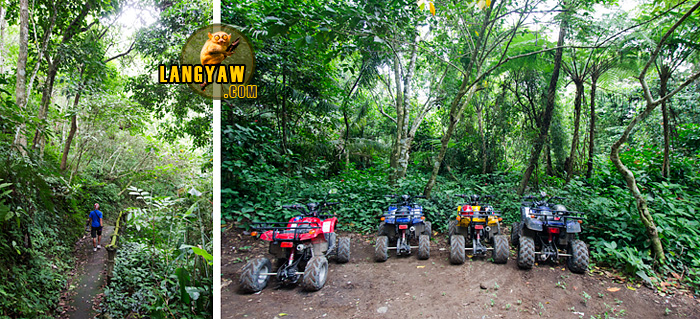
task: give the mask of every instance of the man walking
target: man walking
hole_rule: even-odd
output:
[[[98,210],[100,205],[96,203],[94,205],[94,210],[90,212],[89,217],[91,221],[91,235],[93,242],[93,251],[97,251],[98,248],[102,248],[100,244],[101,240],[103,222],[102,220],[103,216],[102,212]]]

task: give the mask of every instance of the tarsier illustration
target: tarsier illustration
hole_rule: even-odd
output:
[[[208,32],[208,39],[205,43],[200,53],[201,65],[214,65],[219,64],[227,57],[232,56],[239,43],[241,38],[238,38],[231,44],[231,35],[221,31],[213,34]],[[203,92],[208,84],[206,80],[200,84],[201,89]]]

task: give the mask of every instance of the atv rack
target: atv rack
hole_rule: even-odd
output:
[[[265,223],[259,222],[253,222],[251,229],[259,231],[266,231],[271,230],[273,231],[272,238],[275,241],[299,241],[301,235],[307,233],[311,230],[322,229],[318,222],[269,222]],[[284,231],[294,231],[294,239],[278,239],[277,236],[281,233],[287,233]],[[297,224],[297,227],[289,227],[285,225],[292,224]],[[298,225],[309,225],[309,227],[301,227]],[[268,225],[283,225],[285,226],[266,226]],[[256,225],[262,225],[257,227]],[[310,226],[315,225],[317,226]]]
[[[565,211],[558,211],[548,210],[536,208],[531,208],[532,211],[548,211],[553,213],[551,214],[547,214],[535,212],[527,213],[531,216],[543,217],[559,217],[562,222],[566,222],[567,219],[580,220],[586,219],[582,216],[572,216],[575,215],[585,215],[585,212]],[[546,226],[551,222],[548,218],[543,219],[543,225]],[[562,213],[567,213],[573,215],[566,215]]]

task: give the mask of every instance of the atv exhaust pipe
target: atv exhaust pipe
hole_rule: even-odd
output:
[[[411,232],[415,232],[415,227],[413,226],[411,226],[409,230]]]
[[[491,231],[491,227],[487,226],[483,229],[487,232],[490,232]]]
[[[299,246],[298,244],[296,248],[297,250],[298,251],[303,251],[305,249],[305,245],[303,244],[299,244]]]

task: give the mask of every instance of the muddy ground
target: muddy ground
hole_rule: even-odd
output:
[[[330,261],[328,280],[319,292],[305,292],[299,287],[281,287],[273,278],[262,292],[255,294],[243,294],[239,288],[240,271],[248,259],[258,256],[268,256],[266,242],[247,236],[234,228],[222,233],[222,318],[373,318],[377,317],[436,318],[656,318],[664,317],[700,318],[700,304],[694,297],[683,294],[660,296],[653,290],[637,284],[621,283],[612,276],[594,272],[583,275],[572,274],[563,264],[540,264],[528,271],[519,270],[514,259],[515,251],[511,249],[511,257],[506,265],[496,265],[485,259],[470,259],[463,265],[451,265],[448,260],[449,250],[443,235],[439,235],[431,244],[431,255],[429,260],[418,260],[415,256],[398,258],[390,253],[390,259],[383,263],[373,261],[373,237],[353,233],[341,234],[352,238],[351,259],[346,265]]]

